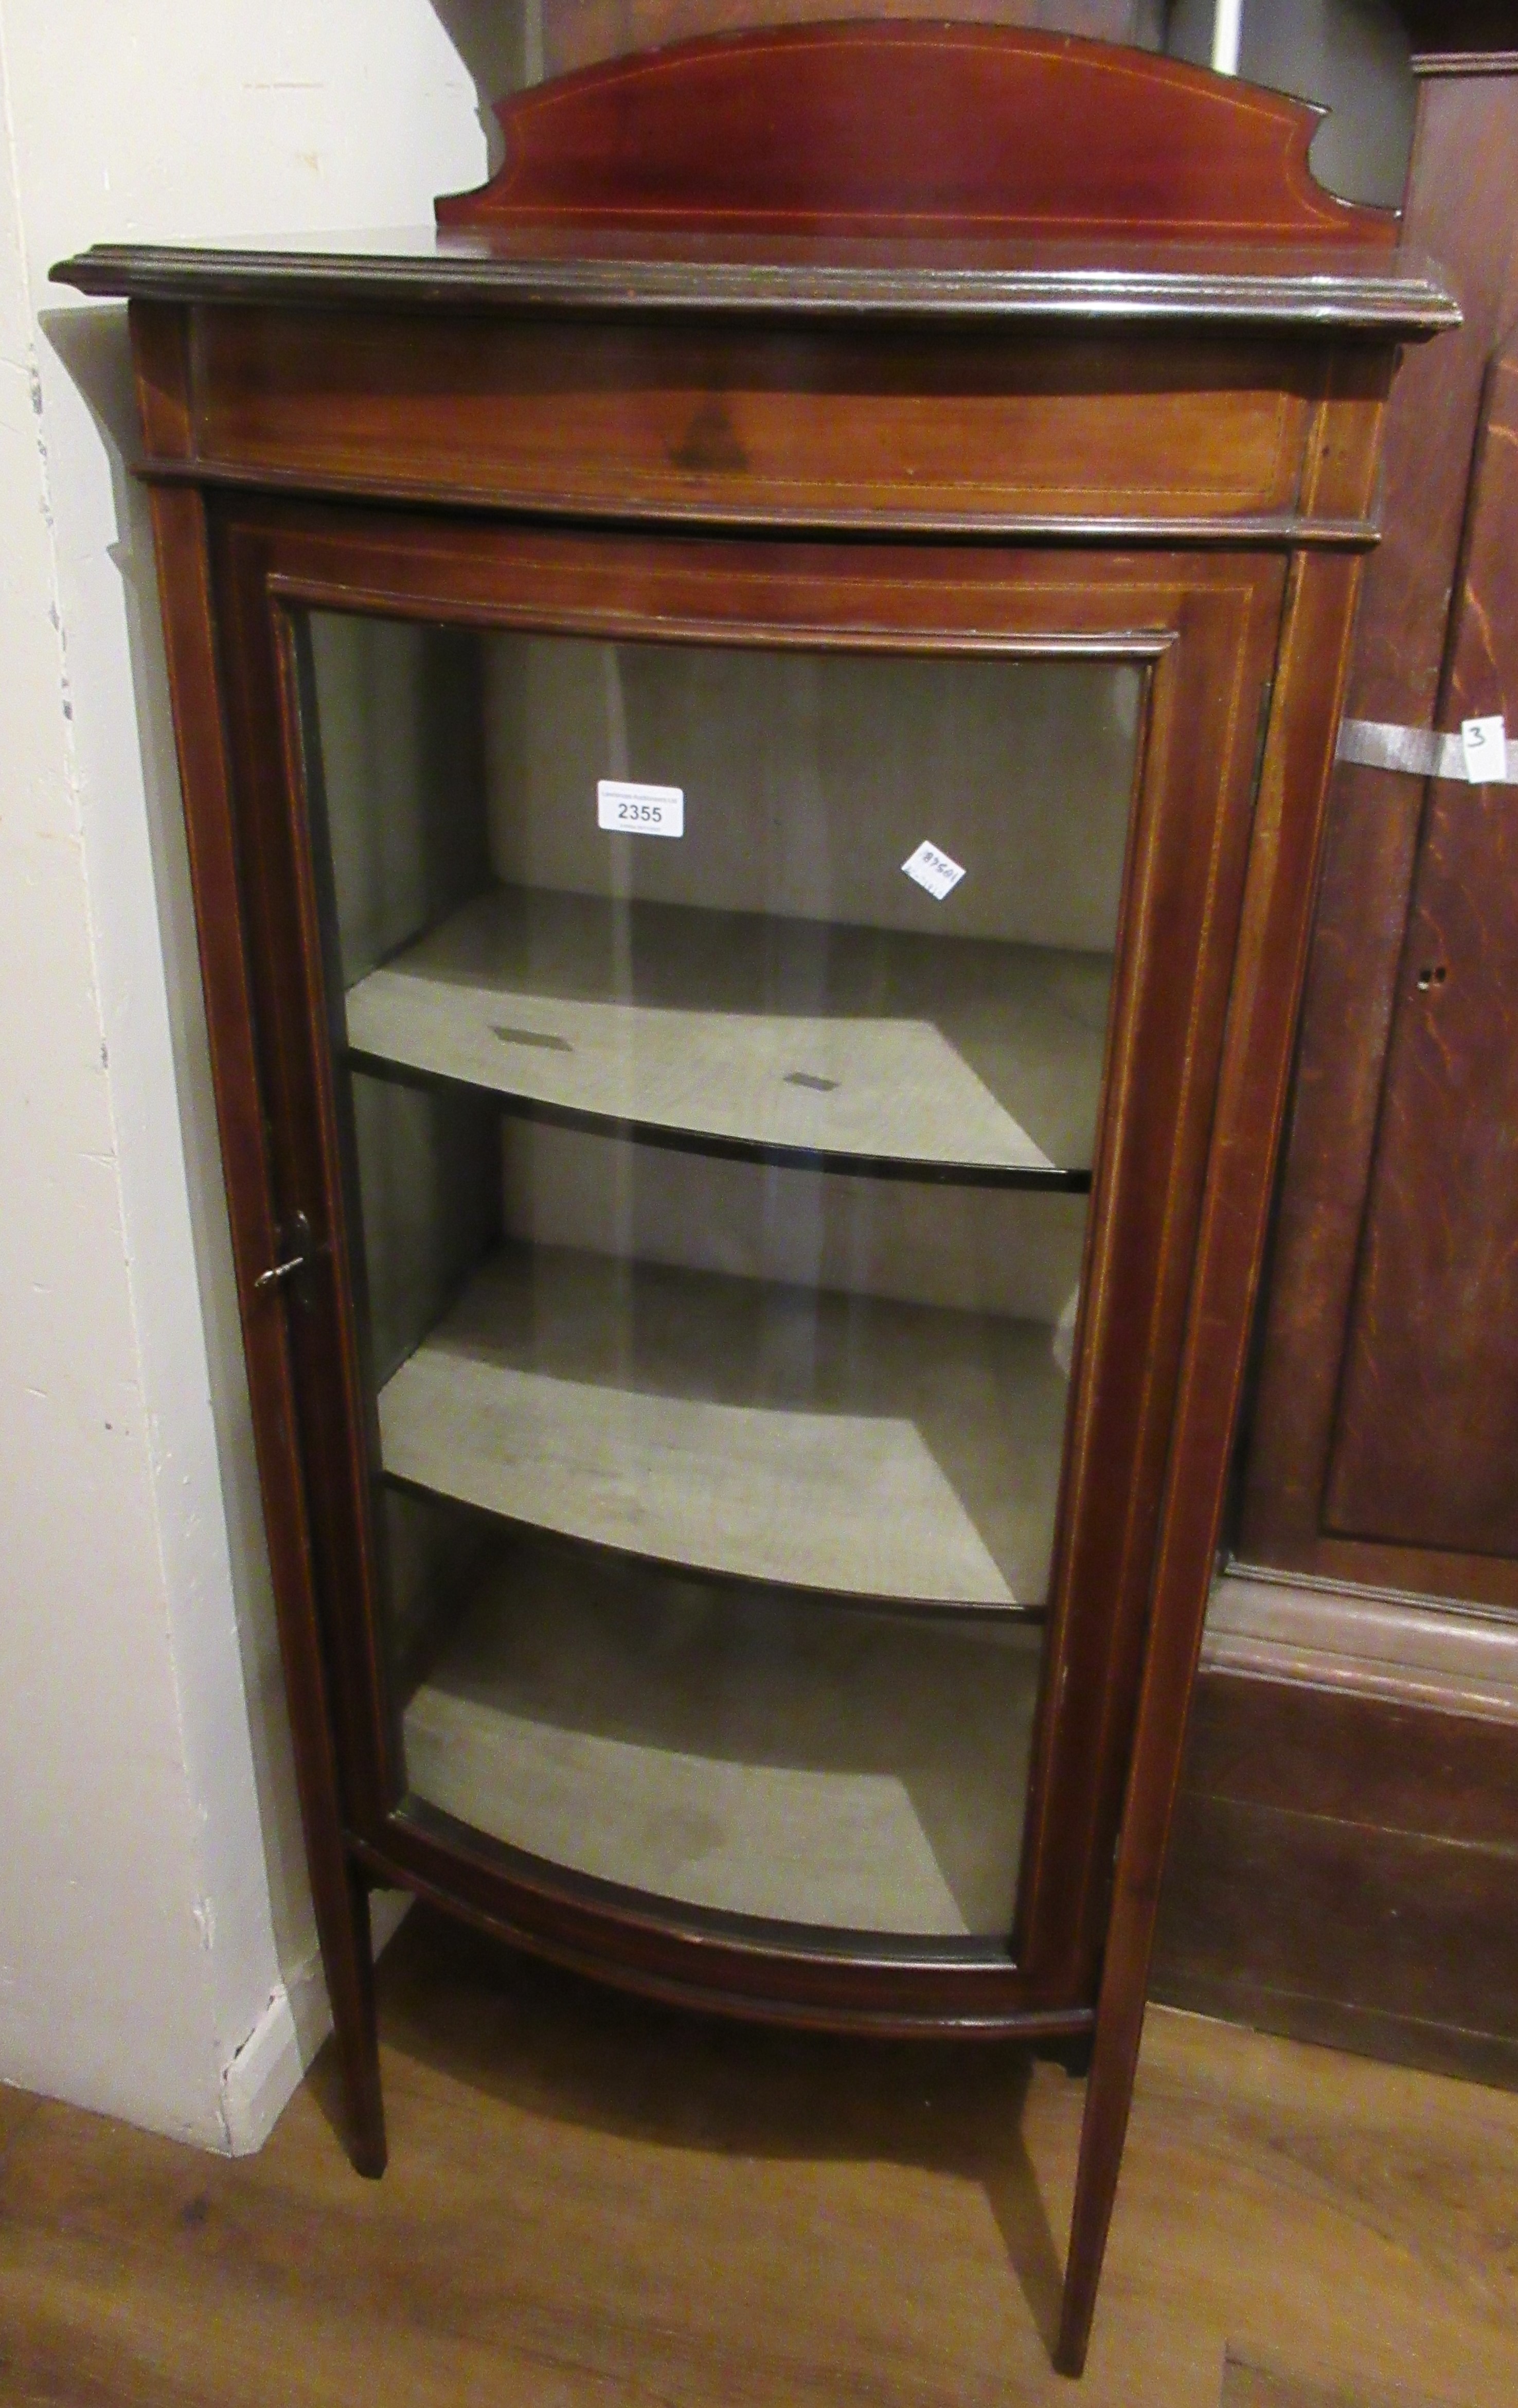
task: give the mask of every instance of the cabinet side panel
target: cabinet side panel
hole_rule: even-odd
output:
[[[193,412],[191,395],[191,322],[189,310],[183,306],[138,301],[131,302],[128,313],[137,402],[147,450],[157,458],[189,461],[193,453]]]
[[[1153,1585],[1151,1627],[1121,1839],[1085,2115],[1058,2359],[1065,2371],[1078,2371],[1083,2357],[1131,2099],[1167,1841],[1180,1777],[1187,1708],[1200,1641],[1252,1302],[1263,1254],[1272,1155],[1283,1111],[1326,788],[1346,665],[1357,568],[1348,561],[1300,559],[1295,565],[1256,813],[1212,1140]]]
[[[1393,359],[1380,349],[1363,352],[1344,351],[1325,361],[1325,390],[1313,416],[1307,441],[1300,505],[1304,517],[1321,520],[1366,521],[1374,515],[1385,408],[1393,373]]]
[[[197,492],[158,490],[151,499],[171,695],[185,807],[202,974],[250,1389],[309,1873],[322,1958],[355,2118],[356,2159],[377,2172],[384,2152],[377,2063],[365,2042],[372,2021],[372,1981],[365,1901],[346,1865],[321,1642],[318,1628],[282,1301],[258,1292],[256,1279],[277,1257],[278,1241],[254,1040],[251,989],[240,896],[231,769],[223,722],[205,504]]]

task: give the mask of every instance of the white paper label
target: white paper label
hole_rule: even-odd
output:
[[[1505,781],[1507,775],[1507,740],[1504,716],[1468,718],[1462,723],[1461,735],[1468,781],[1474,784]]]
[[[902,866],[905,874],[938,900],[943,900],[966,874],[965,868],[930,842],[924,840]]]
[[[678,838],[683,837],[684,796],[681,788],[601,779],[597,784],[597,819],[600,829],[649,836]]]

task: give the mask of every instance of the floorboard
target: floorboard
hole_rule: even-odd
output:
[[[1238,2359],[1230,2351],[1225,2369],[1222,2408],[1434,2408],[1425,2395],[1414,2395],[1399,2386],[1394,2391],[1377,2387],[1373,2394],[1356,2388],[1353,2395],[1338,2386],[1328,2388]]]
[[[418,1911],[385,1957],[380,1977],[392,2170],[379,2186],[351,2175],[335,2136],[323,2058],[257,2158],[229,2162],[46,2101],[18,2123],[0,2166],[0,2401],[189,2408],[308,2407],[750,2408],[987,2408],[1083,2401],[1091,2408],[1220,2408],[1226,2362],[1250,2371],[1259,2400],[1508,2408],[1518,2394],[1518,2099],[1157,2011],[1151,2014],[1089,2372],[1079,2393],[1050,2372],[1046,2350],[1078,2134],[1081,2086],[1001,2048],[862,2046],[723,2027],[653,2009],[507,1957]]]

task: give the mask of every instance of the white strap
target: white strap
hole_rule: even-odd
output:
[[[1341,724],[1336,757],[1340,761],[1421,777],[1469,781],[1463,736],[1348,718]],[[1482,781],[1491,783],[1518,784],[1518,743],[1509,742],[1505,776]]]

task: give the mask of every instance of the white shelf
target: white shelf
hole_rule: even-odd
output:
[[[1090,1169],[1111,963],[1099,955],[643,903],[619,907],[588,896],[504,888],[474,903],[353,988],[347,1000],[349,1045],[356,1054],[559,1110],[711,1140],[889,1162],[1028,1174]]]
[[[410,1792],[491,1837],[568,1869],[693,1906],[818,1926],[904,1935],[1006,1936],[1011,1927],[1042,1635],[1024,1627],[945,1625],[709,1587],[613,1564],[570,1566],[525,1548],[475,1598],[403,1717]]]
[[[568,1251],[508,1247],[489,1260],[454,1308],[385,1384],[379,1400],[384,1469],[390,1477],[515,1521],[671,1564],[795,1586],[878,1598],[1006,1611],[1044,1601],[1064,1428],[1066,1388],[1043,1325],[618,1261]]]

